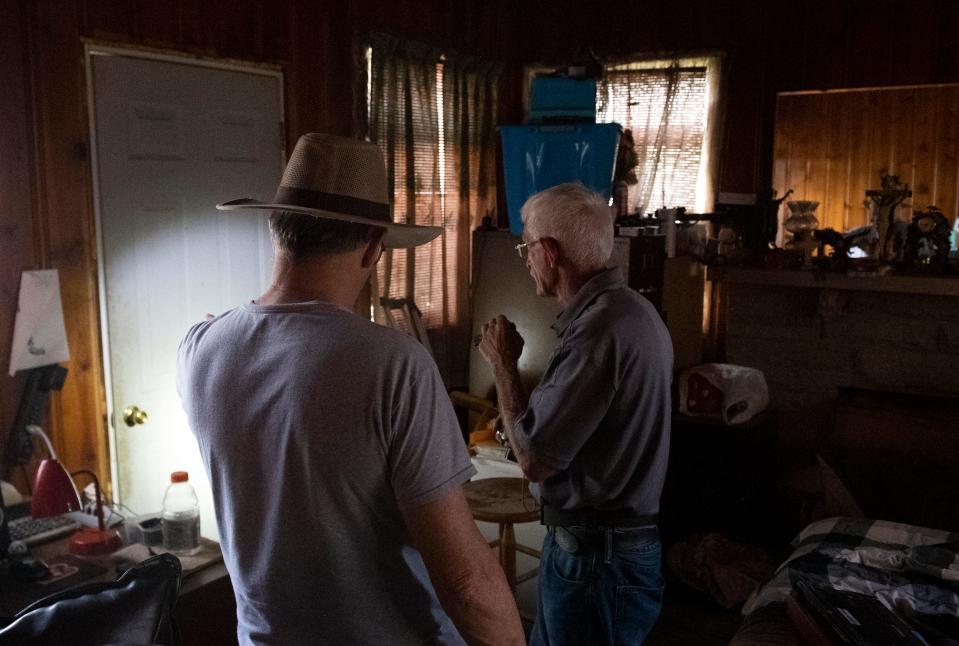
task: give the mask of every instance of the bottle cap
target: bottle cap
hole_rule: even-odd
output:
[[[184,471],[176,471],[171,473],[170,479],[171,483],[175,483],[186,482],[189,480],[188,472]]]

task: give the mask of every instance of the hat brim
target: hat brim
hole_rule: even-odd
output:
[[[304,214],[319,218],[368,225],[387,229],[383,241],[384,246],[388,248],[411,248],[430,242],[439,236],[443,231],[442,227],[414,225],[385,222],[384,221],[288,204],[267,203],[247,198],[228,201],[215,206],[219,210],[225,211],[242,210],[279,210]]]

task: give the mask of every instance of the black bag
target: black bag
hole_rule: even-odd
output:
[[[172,615],[179,591],[181,568],[179,560],[171,554],[161,554],[131,567],[115,581],[81,584],[43,598],[20,611],[7,626],[0,631],[0,645],[90,645],[103,646],[108,644],[138,646],[161,644],[171,646],[178,642]]]

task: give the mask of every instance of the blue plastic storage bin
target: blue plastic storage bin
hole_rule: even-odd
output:
[[[521,235],[523,230],[520,211],[528,196],[565,182],[578,181],[609,199],[621,126],[612,122],[611,124],[583,124],[555,126],[503,126],[499,128],[503,145],[505,183],[510,230],[516,235]]]

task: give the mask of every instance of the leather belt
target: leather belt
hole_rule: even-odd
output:
[[[621,528],[633,528],[654,527],[657,523],[658,515],[639,515],[630,510],[599,510],[590,508],[573,510],[563,510],[544,503],[541,508],[540,521],[543,525],[558,527],[579,527],[598,528],[602,527]]]
[[[585,529],[577,527],[568,528],[558,526],[553,529],[554,541],[565,551],[573,555],[584,550],[601,550],[605,552],[607,560],[611,557],[612,552],[629,550],[649,544],[659,539],[658,530],[654,527],[630,529]]]

